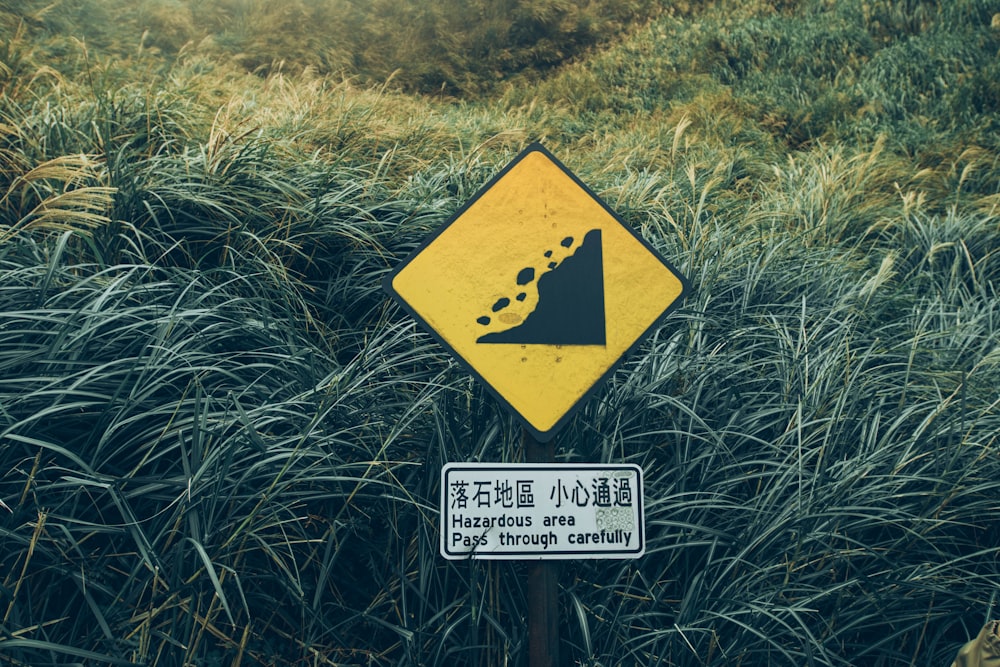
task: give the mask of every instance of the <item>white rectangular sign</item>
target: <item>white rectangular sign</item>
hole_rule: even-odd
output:
[[[440,552],[446,559],[558,559],[591,558],[620,559],[641,557],[645,549],[642,473],[640,466],[629,464],[516,464],[450,463],[442,469]]]

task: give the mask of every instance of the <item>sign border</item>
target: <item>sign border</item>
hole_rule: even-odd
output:
[[[581,463],[514,463],[452,462],[443,466],[441,472],[439,542],[439,554],[447,560],[556,560],[584,559],[591,560],[601,559],[614,560],[637,559],[645,555],[646,547],[644,484],[642,467],[633,463],[603,464]],[[637,506],[639,517],[637,547],[625,550],[593,552],[564,550],[541,551],[470,552],[450,553],[447,548],[447,540],[445,528],[448,524],[448,490],[447,477],[450,472],[457,470],[491,470],[548,471],[598,470],[604,471],[627,470],[636,472],[637,486]]]
[[[556,157],[539,142],[534,142],[529,145],[481,188],[441,225],[424,239],[419,246],[393,268],[382,280],[383,289],[468,372],[475,378],[515,417],[534,439],[540,442],[549,442],[600,389],[624,362],[653,331],[660,326],[665,318],[681,304],[690,291],[690,284],[687,278],[630,225],[626,222]],[[680,282],[681,290],[677,296],[609,367],[598,379],[594,381],[548,430],[542,432],[534,426],[462,356],[395,290],[392,284],[394,280],[406,267],[507,174],[529,155],[536,152],[540,153],[548,159],[599,205],[659,261],[669,269]]]

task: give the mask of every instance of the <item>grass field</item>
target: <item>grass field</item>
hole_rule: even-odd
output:
[[[520,426],[381,290],[382,278],[528,144],[539,140],[689,278],[691,294],[555,439],[560,461],[640,464],[646,476],[647,553],[640,560],[572,560],[560,566],[561,648],[567,665],[948,666],[961,644],[997,615],[1000,568],[1000,0],[742,0],[426,2],[103,0],[0,2],[0,662],[13,665],[290,666],[351,665],[526,665],[526,567],[516,562],[446,561],[438,553],[439,469],[450,461],[521,461]]]

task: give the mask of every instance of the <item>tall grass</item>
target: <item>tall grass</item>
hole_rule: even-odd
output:
[[[826,236],[818,245],[811,229],[775,227],[759,209],[772,205],[769,197],[734,219],[731,207],[711,215],[711,190],[695,191],[687,208],[696,215],[672,218],[695,290],[678,319],[685,323],[657,339],[591,413],[590,430],[576,433],[574,442],[593,443],[575,455],[603,460],[626,458],[643,464],[656,491],[649,508],[651,554],[636,566],[577,566],[568,594],[581,615],[588,657],[599,664],[948,664],[959,642],[994,613],[997,528],[989,517],[996,507],[997,396],[985,387],[998,381],[995,274],[974,271],[959,249],[996,225],[993,219],[955,221],[953,241],[928,243],[943,255],[937,264],[909,239],[898,238],[879,263]],[[945,226],[922,215],[902,228]],[[810,188],[796,188],[798,207],[810,201]],[[899,257],[907,247],[920,259]]]
[[[411,344],[409,327],[388,327],[370,339],[363,353],[343,364],[323,353],[328,344],[303,329],[295,306],[267,292],[269,280],[224,269],[197,272],[146,265],[95,266],[70,264],[57,254],[46,264],[4,259],[3,432],[5,455],[5,545],[27,547],[5,549],[5,626],[15,630],[3,649],[8,658],[31,665],[88,652],[137,663],[181,664],[230,654],[265,663],[277,656],[290,662],[318,655],[338,663],[371,631],[365,612],[382,594],[366,563],[391,536],[391,517],[432,515],[434,510],[401,483],[420,462],[405,441],[407,426],[446,385],[383,370],[389,358],[395,368],[420,365],[430,346]]]
[[[525,571],[520,563],[447,562],[437,556],[439,471],[447,461],[520,461],[520,429],[465,372],[381,294],[381,279],[527,143],[540,138],[693,283],[690,299],[627,362],[556,440],[560,461],[638,462],[646,473],[647,553],[641,560],[563,562],[560,576],[562,653],[575,665],[944,665],[996,610],[1000,533],[996,519],[1000,460],[997,166],[989,100],[992,0],[936,3],[723,3],[669,11],[620,43],[538,82],[517,81],[495,101],[448,103],[303,72],[251,76],[193,49],[169,65],[153,52],[172,48],[148,35],[124,62],[64,45],[79,78],[41,69],[57,41],[20,39],[1,67],[0,128],[0,658],[9,664],[274,665],[515,665],[527,662]],[[910,56],[927,52],[937,59],[914,70]],[[105,42],[128,41],[109,27]]]

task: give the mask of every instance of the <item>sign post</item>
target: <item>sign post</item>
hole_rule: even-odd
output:
[[[528,577],[529,666],[554,667],[559,664],[557,560],[577,558],[639,558],[645,550],[641,469],[633,465],[556,464],[552,438],[633,350],[682,299],[687,290],[686,278],[540,144],[530,145],[385,278],[384,289],[471,372],[521,422],[524,464],[447,464],[441,474],[441,553],[445,558],[512,559],[530,561]]]
[[[529,667],[555,667],[559,666],[559,628],[558,565],[554,562],[540,559],[528,565],[527,586],[528,618],[528,641]],[[542,443],[535,439],[527,429],[522,428],[522,444],[524,459],[527,463],[551,463],[555,461],[555,450],[553,441]]]
[[[642,471],[637,465],[554,464],[554,446],[539,442],[524,433],[525,464],[450,463],[442,470],[440,550],[444,558],[507,559],[530,560],[527,578],[529,666],[552,667],[559,664],[558,560],[572,558],[637,558],[645,552]]]

